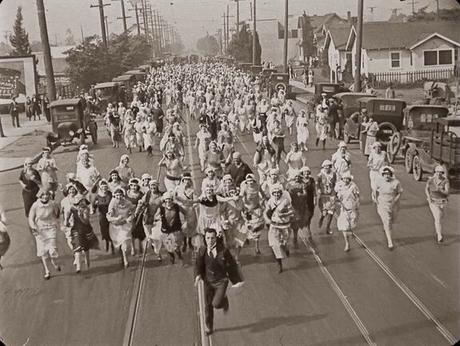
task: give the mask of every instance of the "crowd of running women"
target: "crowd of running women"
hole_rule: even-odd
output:
[[[344,142],[340,142],[332,157],[325,157],[319,172],[315,177],[308,165],[309,118],[315,119],[316,145],[325,140],[331,130],[327,120],[329,103],[325,99],[311,112],[301,110],[297,113],[282,89],[272,95],[261,89],[260,79],[218,62],[180,65],[168,65],[152,70],[145,82],[137,85],[133,91],[133,101],[129,104],[109,105],[105,113],[106,125],[114,147],[125,146],[126,152],[145,151],[149,157],[160,150],[163,154],[159,164],[163,171],[141,173],[131,166],[128,154],[121,155],[119,163],[111,172],[99,172],[96,161],[87,146],[81,145],[76,158],[76,171],[66,175],[66,182],[58,183],[56,162],[48,148],[44,148],[43,156],[34,169],[31,159],[26,160],[20,175],[25,212],[36,241],[37,254],[42,260],[46,279],[50,278],[49,262],[59,271],[57,237],[59,230],[63,232],[73,253],[76,273],[90,266],[90,250],[101,247],[94,230],[98,230],[107,251],[120,252],[123,265],[128,266],[130,257],[151,247],[161,262],[163,247],[171,262],[182,261],[185,251],[195,251],[202,243],[205,230],[211,228],[217,231],[219,241],[232,251],[237,261],[243,247],[253,241],[255,257],[261,253],[259,243],[266,235],[281,273],[283,259],[289,256],[290,238],[295,248],[299,237],[306,240],[312,237],[310,222],[317,206],[319,214],[318,232],[332,233],[331,224],[335,215],[338,231],[343,234],[346,252],[350,249],[349,240],[358,224],[360,204],[360,191],[353,178],[351,157]],[[378,141],[369,141],[368,167],[373,201],[381,219],[389,250],[393,248],[392,234],[394,222],[403,190]],[[441,221],[450,188],[443,167],[439,166],[426,184],[426,195],[435,220],[436,240],[442,242]],[[255,141],[256,149],[249,165],[235,148],[241,137]],[[197,151],[203,179],[200,187],[195,185],[200,174],[193,171],[191,153]],[[195,138],[187,134],[186,127],[198,124]],[[288,150],[284,148],[285,139],[294,139]],[[94,223],[91,214],[98,214],[98,226]],[[61,190],[63,197],[58,203]]]

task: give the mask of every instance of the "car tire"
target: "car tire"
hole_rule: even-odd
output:
[[[395,132],[390,138],[389,142],[387,146],[387,151],[388,155],[389,163],[393,164],[399,151],[401,144],[401,136],[399,132]]]
[[[414,155],[412,163],[413,170],[412,171],[413,176],[416,181],[421,181],[423,176],[423,171],[420,158],[418,154]]]
[[[413,167],[413,156],[411,155],[409,150],[406,150],[405,155],[405,169],[408,174],[412,173]]]
[[[383,122],[379,124],[379,132],[377,135],[378,136],[377,140],[379,140],[384,146],[388,146],[389,142],[390,142],[391,138],[394,134],[398,132],[398,131],[395,125],[389,122]],[[382,129],[391,129],[392,131],[392,135],[390,135],[387,141],[386,141],[381,138],[381,134],[380,131],[382,131]]]

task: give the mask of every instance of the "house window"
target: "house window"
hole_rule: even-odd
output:
[[[437,51],[425,51],[424,54],[424,65],[426,66],[430,66],[437,65]]]
[[[298,38],[298,31],[297,29],[293,29],[291,32],[291,38]]]
[[[451,65],[453,62],[452,54],[452,50],[448,49],[450,50],[442,50],[424,51],[424,64],[425,66],[446,65]]]
[[[448,65],[452,64],[452,51],[450,50],[440,50],[439,53],[439,65]]]
[[[390,55],[391,68],[400,68],[401,66],[400,52],[391,52]]]

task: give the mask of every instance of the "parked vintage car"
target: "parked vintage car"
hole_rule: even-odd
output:
[[[395,132],[390,139],[387,148],[388,157],[391,164],[393,163],[397,157],[404,157],[405,159],[406,171],[411,172],[412,170],[412,153],[414,148],[421,146],[430,141],[431,133],[435,128],[436,124],[435,120],[439,118],[446,118],[449,112],[448,107],[435,105],[413,105],[405,108],[404,111],[404,116],[403,127],[400,132]]]
[[[83,109],[82,99],[77,98],[72,99],[64,99],[51,102],[50,107],[52,130],[53,132],[47,135],[47,146],[54,147],[63,144],[71,143],[76,137],[82,145],[84,143],[88,134],[91,138],[93,143],[97,145],[97,130],[96,115],[90,113]]]
[[[102,113],[104,113],[107,107],[108,103],[115,104],[119,102],[125,102],[125,96],[124,85],[119,82],[107,82],[103,83],[99,83],[94,86],[95,96],[97,101],[97,105]]]
[[[344,92],[350,92],[350,90],[340,83],[316,83],[315,86],[315,96],[314,94],[315,103],[319,103],[321,101],[321,97],[322,93],[325,93],[327,98],[331,98],[333,95]]]
[[[125,86],[126,90],[130,95],[129,91],[135,86],[137,82],[135,76],[133,75],[122,75],[112,79],[112,82],[117,82]]]
[[[287,73],[271,73],[269,79],[269,94],[273,96],[273,93],[277,92],[282,89],[286,92],[286,99],[295,99],[295,95],[292,91],[292,87],[289,83],[289,74]]]
[[[373,96],[368,95],[358,99],[359,105],[359,109],[367,109],[368,113],[379,125],[379,132],[376,139],[386,146],[393,134],[400,131],[402,127],[404,115],[403,110],[406,105],[405,101],[397,99],[378,98]],[[347,118],[344,127],[344,141],[348,142],[352,139],[360,139],[362,127],[362,118],[360,112],[356,112]]]
[[[136,81],[139,81],[144,82],[147,76],[147,73],[139,70],[129,70],[122,74],[125,75],[133,75],[136,79]]]
[[[433,173],[436,165],[440,164],[445,167],[449,179],[458,182],[460,178],[460,117],[448,116],[435,119],[433,126],[434,127],[429,138],[420,142],[416,145],[409,146],[406,152],[406,167],[406,171],[412,174],[415,180],[420,181],[425,172]]]
[[[346,92],[342,92],[334,95],[333,96],[336,100],[342,103],[344,117],[347,118],[353,114],[360,111],[360,104],[359,100],[364,97],[371,97],[373,96],[365,93]]]

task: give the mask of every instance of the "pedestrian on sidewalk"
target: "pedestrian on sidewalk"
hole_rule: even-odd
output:
[[[20,127],[19,118],[19,112],[18,105],[16,101],[16,96],[13,96],[10,104],[9,111],[12,121],[12,126],[15,127]]]
[[[41,116],[40,118],[41,113],[40,104],[38,99],[36,95],[33,95],[32,100],[32,114],[34,119],[33,120],[35,121],[37,116],[38,116],[38,120],[41,120]]]

